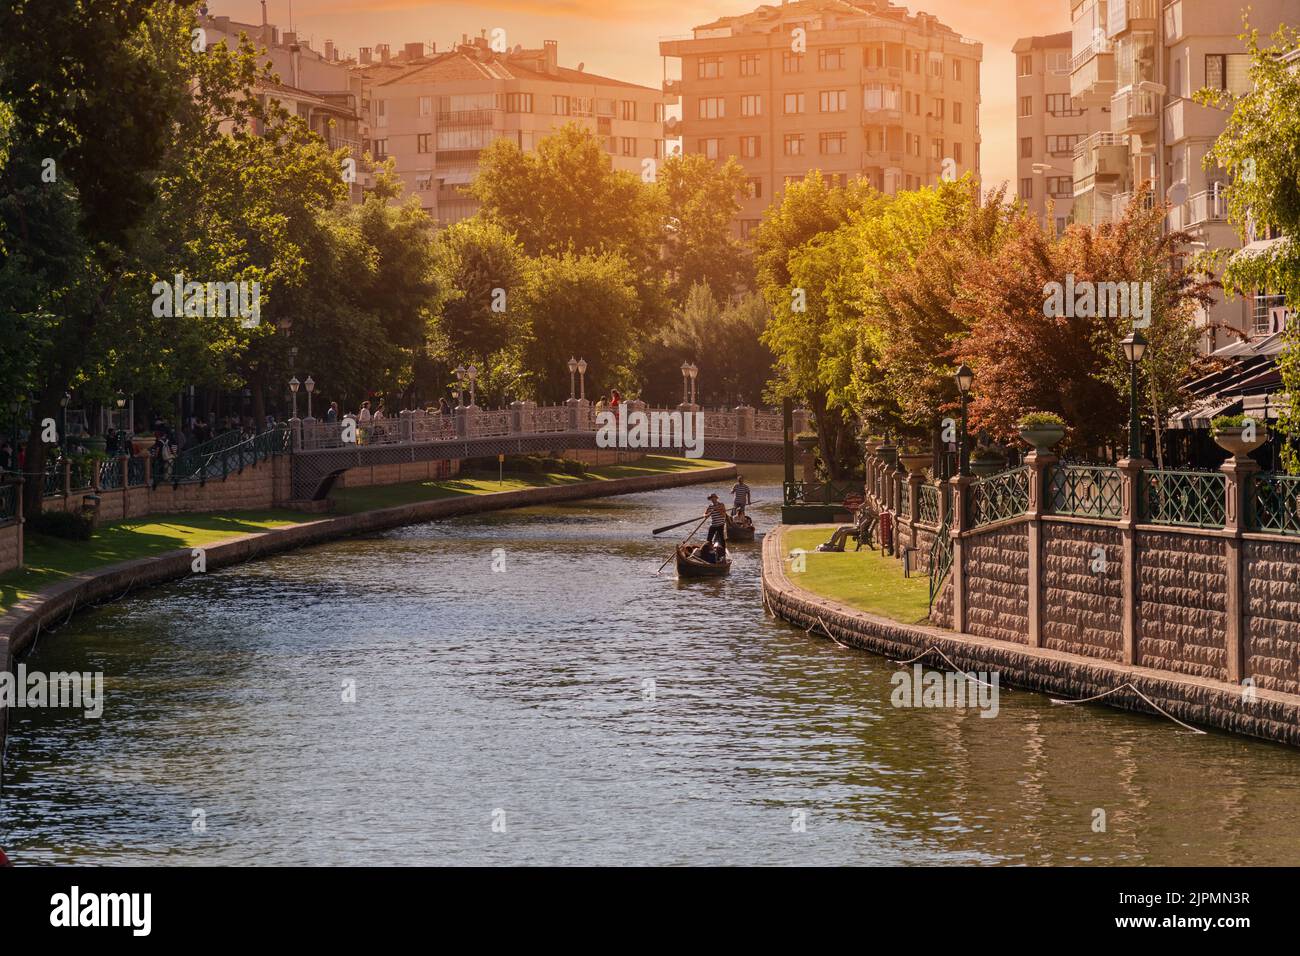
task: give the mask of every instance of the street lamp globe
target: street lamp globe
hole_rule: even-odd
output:
[[[310,374],[303,383],[305,389],[309,394],[314,391],[315,383]]]
[[[571,375],[575,373],[578,367],[578,361],[572,356],[568,361],[567,366],[571,374]]]
[[[964,363],[959,366],[955,373],[955,380],[959,391],[962,395],[966,395],[972,387],[974,375],[972,370]]]
[[[694,380],[698,377],[699,370],[698,366],[693,363],[691,363],[689,367],[689,375],[692,380]]]
[[[1139,330],[1135,329],[1121,341],[1128,362],[1134,364],[1138,363],[1143,359],[1148,343]]]
[[[476,381],[478,374],[478,369],[473,363],[466,369],[466,374],[470,382],[472,383]]]
[[[299,390],[301,384],[295,376],[290,379],[288,384],[292,393],[296,394]]]
[[[588,367],[588,363],[586,362],[585,358],[578,360],[577,367],[579,374],[584,375]]]

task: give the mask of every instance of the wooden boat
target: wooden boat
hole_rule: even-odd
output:
[[[750,519],[748,523],[737,522],[728,515],[726,530],[727,541],[740,543],[751,542],[755,541],[755,527]]]
[[[693,557],[690,553],[693,549],[687,545],[678,546],[676,557],[676,565],[678,577],[716,577],[728,575],[731,565],[731,559],[727,558],[720,562],[712,564]]]

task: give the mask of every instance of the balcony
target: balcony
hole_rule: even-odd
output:
[[[1146,133],[1154,130],[1159,114],[1159,97],[1151,91],[1126,89],[1114,95],[1111,99],[1111,123],[1112,131],[1118,133]]]
[[[1078,99],[1095,99],[1101,97],[1108,97],[1114,92],[1116,75],[1115,56],[1108,41],[1090,43],[1073,56],[1071,60],[1071,96]]]
[[[1114,211],[1117,194],[1101,191],[1092,186],[1075,193],[1071,212],[1074,222],[1094,227],[1114,220]]]
[[[1110,0],[1107,13],[1107,34],[1113,38],[1123,33],[1139,21],[1151,22],[1157,17],[1156,0]]]
[[[1171,219],[1180,223],[1174,228],[1189,229],[1204,225],[1208,223],[1227,222],[1227,206],[1226,193],[1221,189],[1213,189],[1199,192],[1190,196],[1184,204],[1171,212]]]
[[[502,115],[502,111],[494,108],[446,111],[439,111],[436,115],[438,126],[473,127],[489,127],[493,125],[495,118]]]
[[[1093,178],[1110,180],[1123,177],[1128,173],[1129,145],[1127,136],[1111,132],[1098,132],[1087,137],[1075,146],[1073,160],[1073,177],[1076,183]]]

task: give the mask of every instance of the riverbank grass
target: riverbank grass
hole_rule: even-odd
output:
[[[284,509],[156,516],[109,522],[98,527],[88,541],[74,541],[34,534],[24,536],[24,567],[0,576],[0,611],[69,576],[124,561],[158,555],[174,550],[202,547],[230,538],[262,533],[279,527],[434,499],[487,494],[538,487],[655,474],[668,474],[726,465],[722,462],[662,456],[647,456],[637,463],[594,467],[584,477],[561,473],[506,474],[500,483],[494,475],[465,475],[443,480],[339,490],[332,513],[316,515]]]
[[[813,593],[863,611],[906,624],[923,623],[929,616],[929,584],[927,576],[919,575],[904,579],[900,562],[879,552],[865,549],[859,552],[848,550],[842,553],[816,551],[817,546],[829,540],[836,524],[795,529],[789,528],[784,531],[782,541],[786,562],[786,571],[792,582]],[[791,572],[791,552],[802,549],[806,571]]]

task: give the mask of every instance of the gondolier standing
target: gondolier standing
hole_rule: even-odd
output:
[[[709,504],[705,513],[710,522],[707,540],[710,544],[716,540],[719,549],[725,551],[725,528],[727,517],[727,510],[717,494],[708,495]]]
[[[749,486],[744,481],[743,476],[738,474],[737,480],[732,489],[734,507],[733,508],[733,514],[739,516],[744,516],[746,507],[751,503],[751,494]]]

